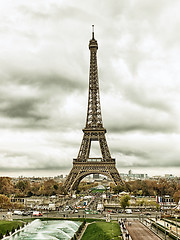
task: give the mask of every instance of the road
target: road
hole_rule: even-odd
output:
[[[128,231],[130,235],[133,240],[159,240],[161,239],[157,236],[141,223],[138,221],[132,221],[130,225],[127,223],[125,224]]]
[[[80,209],[79,211],[78,209],[78,213],[72,213],[72,211],[59,211],[43,212],[43,217],[56,218],[98,218],[105,219],[106,217],[107,212],[105,212],[101,214],[86,214],[85,211]],[[110,218],[111,220],[126,219],[130,218],[139,219],[139,215],[138,213],[128,214],[123,213],[119,213],[117,214],[110,214]],[[32,216],[23,216],[13,215],[13,219],[20,219],[25,218],[29,218]],[[3,215],[6,216],[7,212],[0,212],[0,219],[3,219]],[[151,216],[151,217],[155,217],[156,215],[152,213]],[[37,218],[35,217],[34,217],[32,218]]]

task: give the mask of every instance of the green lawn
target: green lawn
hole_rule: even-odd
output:
[[[102,189],[101,189],[93,189],[92,188],[91,193],[99,193],[97,192],[102,193],[106,191]]]
[[[112,238],[115,240],[119,240],[123,238],[119,237],[120,236],[121,236],[120,228],[118,223],[116,222],[109,222],[111,223],[103,222],[96,222],[89,225],[88,226],[82,238],[82,240],[92,240],[96,239],[101,240],[112,240]]]
[[[1,235],[5,235],[8,229],[9,232],[11,232],[13,227],[16,229],[17,229],[18,225],[21,226],[22,226],[23,222],[21,221],[6,221],[2,220],[1,222],[0,220],[0,235],[3,234]]]

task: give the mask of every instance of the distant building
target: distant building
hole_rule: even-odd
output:
[[[59,175],[54,177],[55,180],[60,178],[61,180],[63,178],[63,174]]]
[[[99,174],[93,174],[93,179],[99,179]]]
[[[134,173],[136,174],[132,173],[132,170],[130,170],[129,169],[128,174],[122,173],[120,173],[120,175],[123,179],[124,180],[136,180],[140,179],[141,180],[148,179],[148,175],[147,174],[139,173]]]
[[[168,179],[174,179],[175,178],[174,175],[170,174],[165,174],[165,178]]]

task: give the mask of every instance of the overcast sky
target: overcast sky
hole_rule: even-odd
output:
[[[98,42],[98,65],[102,114],[104,126],[107,130],[106,136],[112,157],[116,158],[116,162],[119,172],[127,172],[129,168],[136,172],[142,172],[150,175],[171,173],[180,177],[180,66],[180,12],[180,0],[98,0],[33,0],[29,1],[19,0],[0,0],[0,152],[0,175],[49,175],[69,172],[72,166],[72,160],[77,157],[83,134],[81,129],[85,126],[88,98],[89,62],[89,53],[88,44],[91,37],[91,25],[95,24],[95,37]],[[97,146],[93,146],[92,155],[98,152]]]

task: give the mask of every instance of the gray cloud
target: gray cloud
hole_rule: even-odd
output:
[[[25,14],[26,18],[28,15],[31,19],[32,20],[37,21],[41,20],[45,22],[48,21],[59,21],[60,18],[61,20],[78,18],[79,20],[87,18],[88,11],[84,11],[77,7],[73,6],[66,6],[60,5],[56,3],[51,3],[53,4],[49,4],[48,8],[43,7],[44,4],[43,4],[41,9],[38,9],[32,6],[31,8],[24,4],[19,7],[19,9],[22,13],[24,17]],[[93,15],[89,14],[89,18],[90,17]]]
[[[3,114],[11,118],[28,118],[37,120],[37,121],[43,118],[42,116],[38,115],[36,111],[35,110],[35,103],[31,100],[23,100],[22,98],[22,100],[15,102],[13,102],[3,110],[1,108],[1,113],[5,113]]]
[[[62,75],[54,73],[47,73],[49,72],[43,73],[36,73],[36,74],[32,72],[27,73],[23,72],[18,73],[15,73],[10,76],[11,79],[15,82],[20,85],[23,84],[27,84],[33,87],[45,92],[48,90],[50,94],[54,95],[52,94],[54,93],[50,91],[57,91],[62,94],[63,91],[68,91],[66,92],[73,91],[77,90],[79,91],[83,91],[81,90],[86,88],[84,82],[80,83],[78,79],[74,78],[71,78],[65,75]]]
[[[139,158],[148,159],[149,158],[149,154],[146,152],[138,150],[140,151],[137,150],[137,151],[122,149],[124,150],[120,150],[120,153],[125,156],[135,156]],[[112,149],[113,151],[115,150],[113,149]],[[116,151],[118,150],[117,148]]]
[[[180,110],[179,103],[180,77],[179,62],[180,51],[179,44],[180,35],[178,31],[180,20],[178,10],[180,5],[177,0],[170,4],[168,0],[152,1],[98,1],[55,1],[31,1],[26,3],[22,0],[16,0],[11,4],[4,2],[0,10],[0,30],[1,34],[0,45],[1,50],[0,63],[1,67],[0,74],[0,132],[1,136],[0,145],[0,156],[1,168],[5,170],[28,169],[66,169],[71,168],[73,159],[78,153],[83,134],[80,130],[85,126],[88,91],[89,54],[88,43],[91,36],[91,25],[95,23],[95,36],[99,43],[98,62],[102,108],[104,125],[108,132],[107,136],[112,154],[117,160],[118,167],[142,167],[179,166],[178,160],[180,156],[179,148],[180,130]]]
[[[132,120],[130,120],[125,123],[118,123],[120,122],[114,123],[117,125],[111,124],[112,125],[108,124],[108,126],[107,124],[109,131],[117,133],[123,133],[136,131],[147,132],[156,133],[160,132],[165,133],[165,132],[169,133],[176,132],[176,128],[174,125],[167,122],[167,124],[162,122],[157,123],[156,120],[153,122],[150,121],[148,122],[141,120],[139,120],[139,123],[136,122]]]

